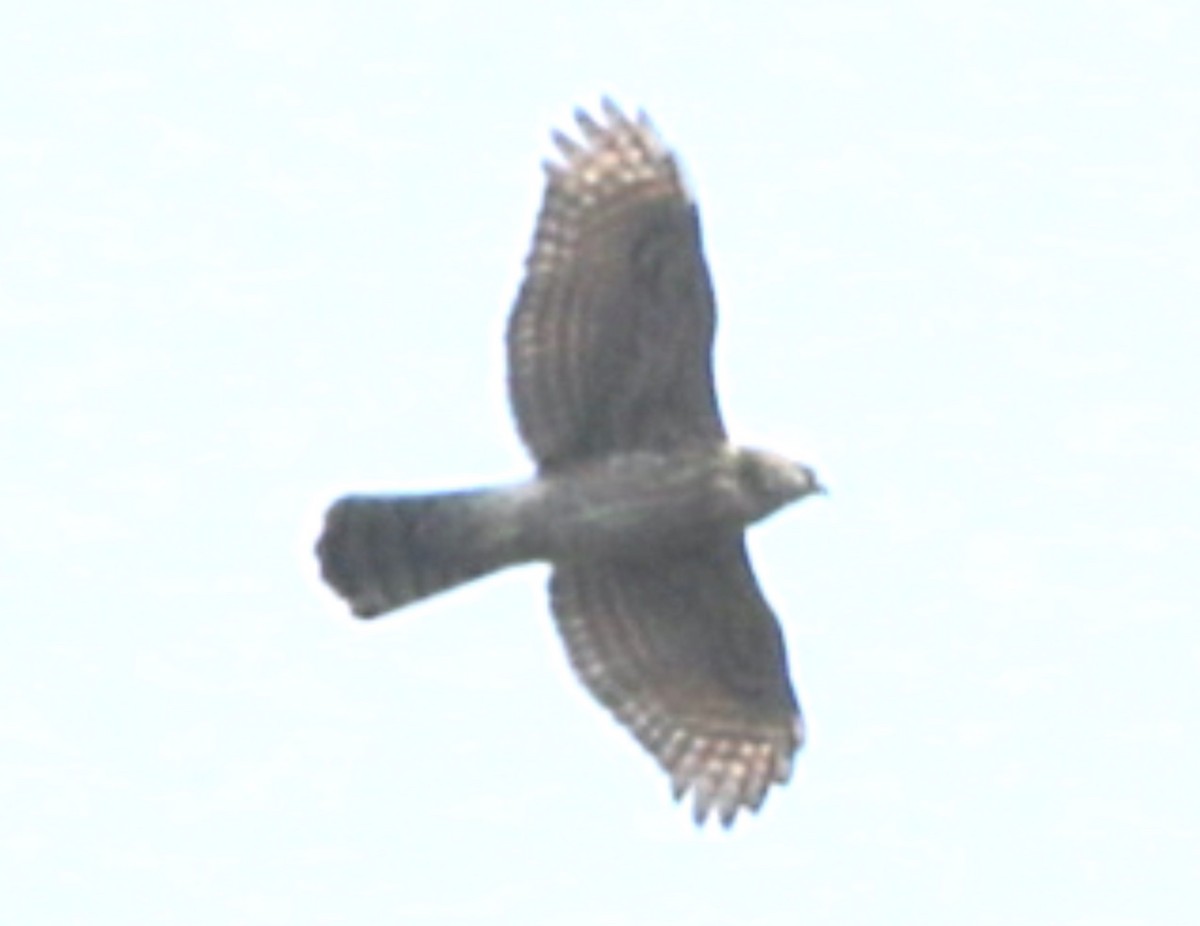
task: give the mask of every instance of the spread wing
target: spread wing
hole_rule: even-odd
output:
[[[793,758],[804,738],[801,714],[788,677],[784,645],[779,627],[753,576],[742,540],[725,539],[648,561],[574,563],[557,567],[551,579],[552,606],[574,669],[586,686],[633,734],[671,776],[676,797],[695,791],[694,815],[699,824],[713,808],[728,827],[741,807],[758,811],[772,783],[784,783],[790,776]]]
[[[593,456],[636,450],[664,450],[723,442],[725,435],[714,391],[711,363],[715,318],[713,294],[703,253],[698,215],[674,159],[644,115],[632,122],[606,99],[602,125],[580,110],[575,114],[584,139],[582,145],[556,133],[564,164],[546,163],[547,185],[525,276],[508,328],[509,395],[521,436],[543,469]]]

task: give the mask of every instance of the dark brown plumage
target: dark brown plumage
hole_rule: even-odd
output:
[[[811,470],[771,453],[729,446],[715,396],[711,360],[715,311],[696,210],[674,159],[644,116],[631,121],[606,99],[603,124],[577,111],[583,143],[555,134],[564,161],[547,164],[547,187],[522,285],[508,330],[509,392],[518,428],[538,467],[537,478],[521,485],[432,495],[347,497],[331,507],[318,548],[323,575],[359,616],[372,617],[507,566],[541,559],[552,564],[551,606],[577,676],[669,773],[677,796],[693,791],[697,823],[714,810],[727,826],[741,808],[759,809],[772,783],[786,782],[804,735],[800,711],[790,683],[782,635],[750,569],[743,536],[746,526],[821,488]]]
[[[712,289],[702,251],[699,218],[674,160],[644,116],[635,124],[606,100],[607,126],[601,127],[580,110],[576,115],[587,142],[583,147],[556,133],[565,164],[546,163],[548,181],[523,284],[510,321],[508,340],[510,398],[521,435],[542,469],[580,459],[636,450],[670,451],[683,446],[711,447],[724,442],[725,432],[715,396],[711,364],[715,317]]]

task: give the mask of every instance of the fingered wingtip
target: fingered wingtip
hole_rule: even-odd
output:
[[[623,125],[628,124],[629,120],[623,111],[610,95],[604,95],[601,99],[601,110],[610,122],[616,125]]]
[[[595,143],[604,137],[606,131],[592,116],[589,112],[581,107],[577,107],[574,112],[574,119],[586,139],[590,142]]]
[[[569,161],[573,161],[579,159],[584,153],[584,148],[572,138],[560,130],[555,129],[551,135],[552,141],[562,154]]]

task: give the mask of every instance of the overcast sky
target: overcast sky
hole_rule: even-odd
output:
[[[1188,2],[679,3],[238,3],[27,4],[6,12],[0,38],[0,837],[0,915],[18,924],[583,924],[589,926],[836,924],[1185,924],[1199,920],[1200,640],[1200,12]],[[605,94],[649,113],[682,157],[698,195],[721,313],[715,365],[733,438],[812,462],[833,494],[784,511],[751,534],[758,575],[783,624],[810,734],[793,781],[732,831],[696,830],[656,766],[572,678],[544,600],[545,566],[515,570],[375,623],[358,623],[318,580],[311,549],[326,504],[348,490],[457,488],[528,473],[506,409],[502,334],[539,201],[550,130]]]

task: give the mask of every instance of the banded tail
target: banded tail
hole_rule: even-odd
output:
[[[350,496],[340,499],[327,512],[324,531],[316,546],[324,579],[349,603],[355,616],[371,618],[528,559],[521,542],[520,521],[511,489],[487,489],[472,491],[410,496]]]

